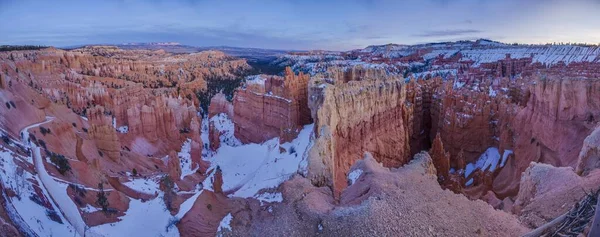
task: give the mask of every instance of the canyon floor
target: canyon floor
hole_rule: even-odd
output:
[[[594,236],[600,216],[577,217],[578,226],[565,227],[564,214],[579,207],[578,203],[600,188],[600,47],[580,45],[511,45],[485,40],[415,45],[383,45],[348,51],[250,51],[243,55],[174,44],[154,44],[150,47],[86,46],[74,49],[41,48],[0,51],[0,219],[0,236],[429,236]]]

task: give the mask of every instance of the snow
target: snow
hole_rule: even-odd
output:
[[[453,88],[456,89],[462,88],[466,83],[467,82],[461,82],[457,80],[455,80],[453,84]]]
[[[469,186],[473,184],[474,180],[473,178],[469,179],[465,184],[465,186]]]
[[[179,211],[177,215],[175,217],[179,219],[183,218],[183,217],[193,206],[193,205],[198,197],[202,194],[202,190],[201,190],[185,201],[180,205]]]
[[[161,193],[158,197],[145,202],[135,199],[130,199],[129,205],[129,209],[126,211],[125,216],[119,217],[120,221],[114,223],[110,223],[92,227],[89,229],[105,236],[179,236],[179,232],[177,228],[171,225],[174,219],[170,214],[165,205],[163,199],[163,194]]]
[[[246,77],[246,84],[248,85],[255,84],[260,85],[264,85],[266,81],[266,78],[262,75],[254,75]]]
[[[128,133],[128,126],[121,126],[117,128],[117,131],[121,133]]]
[[[488,93],[490,97],[496,97],[497,93],[492,87],[491,85],[489,88],[489,93]]]
[[[215,128],[221,133],[220,140],[221,144],[226,144],[230,146],[239,146],[243,144],[234,136],[234,124],[228,117],[225,113],[221,113],[214,116],[209,120],[214,124]],[[202,138],[205,142],[204,138]],[[208,140],[208,135],[207,138]]]
[[[160,191],[159,188],[158,180],[154,179],[150,179],[138,178],[139,179],[134,179],[128,182],[122,184],[130,188],[139,192],[148,194],[153,195]]]
[[[117,128],[117,124],[116,119],[117,118],[113,117],[112,122],[113,129],[114,127],[116,129]]]
[[[483,171],[489,170],[490,171],[494,171],[497,167],[499,165],[500,159],[501,158],[498,149],[494,147],[489,147],[479,158],[476,162],[475,164],[471,163],[467,164],[466,168],[465,169],[465,178],[467,178],[475,169],[479,169]]]
[[[33,162],[37,175],[32,177],[40,184],[42,192],[46,197],[51,198],[49,201],[55,211],[57,216],[66,224],[64,228],[56,228],[58,232],[67,230],[70,236],[73,231],[73,227],[77,231],[79,235],[83,235],[87,227],[81,216],[78,208],[68,195],[67,190],[68,185],[65,183],[58,182],[49,174],[45,168],[41,152],[39,147],[29,141],[29,134],[28,130],[46,123],[51,122],[54,118],[50,117],[46,117],[46,121],[38,123],[28,126],[21,131],[21,138],[23,143],[31,149],[33,156]],[[26,198],[21,198],[21,200],[13,202],[14,207],[22,217],[31,213],[35,213],[35,217],[30,216],[29,220],[37,219],[38,224],[42,223],[39,212],[46,212],[45,208],[39,208],[35,205],[24,206],[22,201]],[[89,231],[88,236],[95,236],[98,234]],[[47,226],[53,226],[51,219]],[[44,225],[40,231],[44,235]],[[33,225],[28,223],[29,227]],[[55,233],[50,232],[51,235]]]
[[[228,213],[220,222],[217,232],[221,232],[221,231],[226,229],[230,231],[231,231],[231,227],[230,224],[233,217],[232,217],[231,213]]]
[[[92,213],[98,211],[102,210],[101,209],[94,207],[88,204],[87,203],[86,207],[81,208],[79,209],[87,213]]]
[[[70,198],[67,193],[67,189],[68,185],[61,183],[55,181],[46,170],[43,163],[40,152],[40,148],[32,144],[32,148],[34,156],[34,164],[40,180],[44,187],[50,195],[65,217],[77,231],[80,235],[84,235],[85,230],[87,226],[83,220],[76,205]],[[86,235],[90,235],[92,233],[86,233]]]
[[[277,202],[281,202],[283,201],[283,197],[281,193],[272,193],[266,192],[264,193],[258,194],[254,196],[254,198],[260,201],[261,207],[263,204],[263,202],[270,203]]]
[[[306,125],[300,132],[297,138],[290,142],[279,145],[279,138],[274,138],[261,144],[238,144],[233,137],[233,124],[223,115],[219,115],[220,124],[215,126],[224,131],[232,131],[222,135],[221,140],[226,139],[226,141],[221,143],[221,147],[214,153],[206,153],[205,160],[211,161],[211,167],[207,170],[213,170],[203,183],[204,189],[212,190],[212,180],[217,167],[222,170],[223,184],[223,191],[232,192],[229,196],[246,198],[253,197],[262,189],[276,187],[293,175],[298,172],[299,164],[306,159],[307,152],[311,145],[311,137],[313,125]],[[286,151],[280,153],[280,146]],[[203,128],[203,133],[207,131]]]
[[[38,180],[37,177],[25,171],[22,174],[17,171],[17,165],[14,161],[19,159],[24,160],[26,159],[9,150],[4,150],[0,145],[0,154],[1,164],[0,169],[4,172],[0,172],[0,178],[5,188],[9,188],[21,194],[11,198],[4,196],[8,201],[5,205],[7,213],[16,224],[32,231],[39,236],[72,236],[75,230],[64,218],[60,212],[56,213],[64,224],[61,224],[51,220],[46,213],[47,209],[32,201],[30,197],[38,196],[34,190],[33,184],[26,181],[30,179]],[[49,195],[42,189],[44,196],[49,197]],[[52,205],[55,210],[58,210],[56,206]]]
[[[363,172],[361,169],[356,169],[354,170],[348,174],[348,178],[350,181],[350,185],[353,185],[358,179]]]
[[[178,154],[178,156],[180,160],[180,164],[182,173],[180,178],[183,179],[187,176],[192,174],[196,172],[199,167],[193,167],[193,163],[191,157],[191,139],[188,138],[183,144],[181,150]]]

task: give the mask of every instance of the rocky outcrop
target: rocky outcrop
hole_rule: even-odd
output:
[[[169,175],[173,180],[178,181],[179,181],[182,173],[181,167],[180,160],[177,153],[175,151],[171,151],[168,156],[167,167],[169,171]]]
[[[127,118],[124,125],[128,125],[130,133],[146,137],[149,141],[166,140],[178,140],[180,135],[180,130],[185,129],[189,130],[192,118],[196,116],[194,105],[188,105],[180,99],[167,97],[157,97],[155,100],[148,104],[141,105],[141,107],[131,107],[127,109]]]
[[[231,208],[226,196],[222,194],[214,193],[208,190],[203,190],[202,192],[195,201],[191,208],[176,225],[179,230],[179,233],[183,236],[216,236],[216,232],[219,226],[220,221],[230,212]]]
[[[346,179],[349,169],[362,155],[366,151],[370,152],[387,167],[397,167],[408,162],[410,154],[409,139],[409,129],[404,119],[404,111],[406,111],[406,89],[403,80],[394,78],[361,78],[357,81],[344,82],[346,76],[332,79],[335,84],[327,83],[328,79],[320,79],[310,80],[309,101],[315,126],[316,139],[315,144],[309,153],[309,167],[308,174],[313,183],[319,185],[329,185],[337,195],[347,186]]]
[[[95,141],[101,156],[107,155],[112,161],[116,162],[120,162],[120,142],[115,129],[111,124],[111,120],[109,116],[107,116],[106,112],[102,106],[97,106],[89,110],[89,120],[91,125],[89,129],[89,134],[91,138]]]
[[[437,175],[439,183],[449,183],[450,156],[448,152],[445,152],[443,144],[440,137],[439,132],[433,142],[432,148],[430,149],[429,153],[433,161],[433,165],[434,165],[437,171]]]
[[[221,144],[220,145],[221,141],[220,137],[221,135],[221,131],[220,131],[216,128],[215,123],[213,120],[210,120],[209,123],[209,137],[210,149],[213,151],[217,151]]]
[[[211,118],[216,115],[221,113],[225,113],[229,118],[233,118],[234,116],[233,104],[227,100],[226,96],[222,93],[218,93],[211,99],[208,111],[208,118]]]
[[[502,196],[515,196],[519,187],[519,178],[531,162],[545,163],[558,167],[569,167],[576,168],[584,145],[584,140],[593,130],[600,114],[600,80],[594,79],[563,78],[554,76],[542,76],[535,78],[529,89],[530,93],[529,99],[525,107],[520,109],[510,123],[510,129],[512,134],[512,147],[514,151],[514,159],[509,159],[507,165],[503,168],[494,181],[494,190]]]
[[[520,188],[514,204],[513,211],[515,214],[519,215],[522,222],[527,224],[531,227],[538,227],[559,216],[565,213],[575,205],[583,197],[589,192],[597,190],[600,183],[600,170],[594,170],[588,176],[582,177],[577,175],[574,171],[572,167],[555,167],[548,164],[534,163],[530,164],[520,179]]]
[[[600,127],[597,127],[585,140],[582,148],[579,154],[578,163],[576,169],[577,174],[582,175],[586,175],[592,170],[600,167]]]
[[[296,137],[303,125],[311,123],[310,113],[307,104],[307,88],[309,76],[302,73],[295,75],[291,69],[287,68],[284,77],[275,76],[259,75],[246,80],[246,85],[241,88],[236,90],[233,100],[233,106],[234,114],[233,119],[235,126],[235,137],[244,143],[261,143],[275,137],[280,137],[280,142],[285,142],[293,140]]]
[[[335,206],[330,189],[323,187],[314,187],[307,179],[297,176],[286,182],[278,189],[283,195],[283,203],[270,203],[267,207],[256,206],[250,203],[231,210],[233,218],[232,225],[232,236],[271,236],[280,233],[302,233],[307,236],[321,235],[328,236],[433,236],[440,233],[453,236],[520,236],[528,231],[514,216],[494,209],[488,204],[478,200],[472,201],[461,195],[442,190],[437,182],[436,171],[428,154],[424,152],[416,155],[410,163],[398,169],[390,169],[377,162],[377,157],[366,155],[355,163],[351,170],[358,170],[362,171],[356,181],[341,193],[341,205]]]

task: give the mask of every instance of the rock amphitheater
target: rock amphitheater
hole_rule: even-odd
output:
[[[89,46],[68,50],[52,48],[0,52],[0,190],[0,236],[416,236],[596,236],[600,215],[594,214],[600,181],[600,48],[593,46],[568,46],[491,44],[482,41],[406,46],[385,45],[344,52],[313,51],[285,53],[267,63],[280,73],[262,75],[244,59],[211,50],[194,53],[174,53],[164,49],[126,49],[113,46]]]

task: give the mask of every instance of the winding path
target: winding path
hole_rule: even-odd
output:
[[[28,147],[32,150],[34,166],[37,173],[37,177],[45,193],[49,194],[51,198],[51,203],[54,208],[62,213],[64,219],[66,219],[69,223],[77,232],[81,236],[101,236],[94,233],[89,233],[88,227],[83,220],[77,207],[71,200],[66,191],[61,186],[47,171],[44,165],[40,149],[37,145],[29,141],[29,134],[28,130],[46,123],[53,121],[54,117],[46,117],[46,121],[34,124],[24,128],[21,132],[21,139],[24,145]]]

